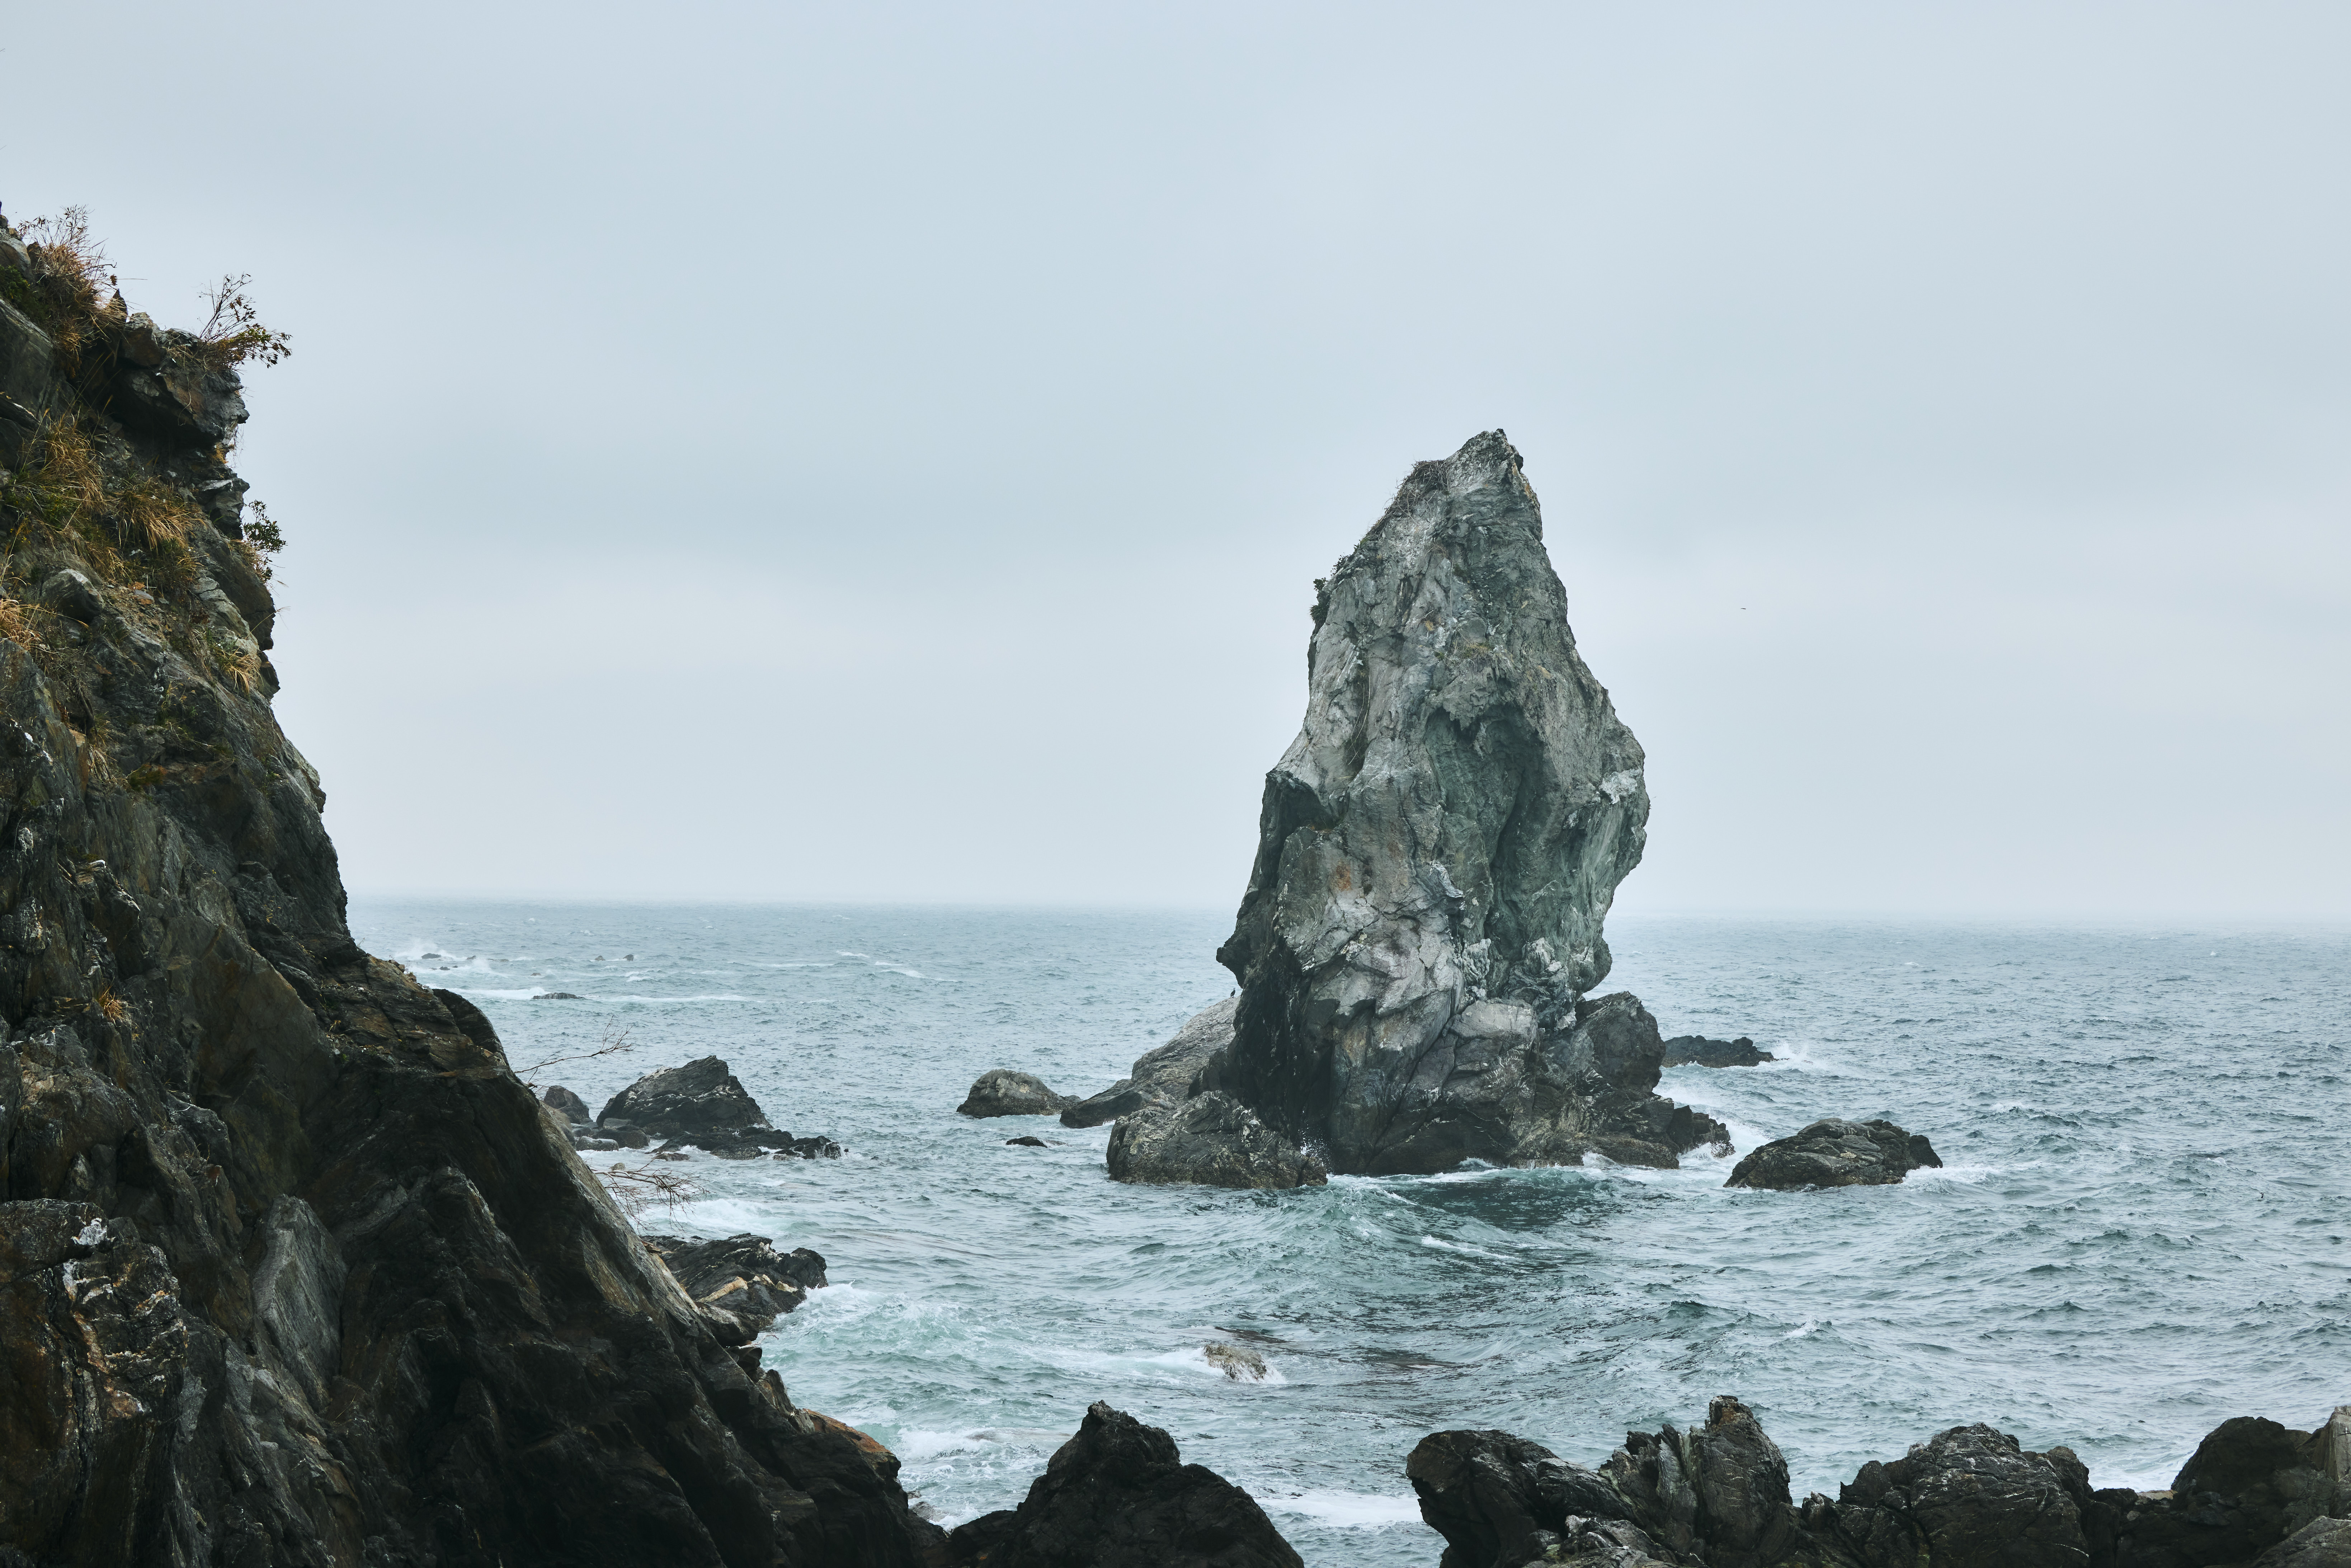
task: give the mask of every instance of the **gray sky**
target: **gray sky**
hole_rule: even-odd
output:
[[[138,308],[186,323],[209,277],[243,270],[296,357],[252,377],[242,469],[283,523],[280,715],[329,786],[329,821],[354,890],[1231,905],[1246,880],[1261,779],[1298,722],[1311,582],[1367,528],[1408,465],[1500,425],[1526,455],[1585,654],[1650,754],[1651,848],[1620,910],[2182,916],[2351,915],[2351,12],[2338,5],[1999,5],[697,6],[41,6],[12,16],[0,47],[0,196],[13,218],[87,204]]]

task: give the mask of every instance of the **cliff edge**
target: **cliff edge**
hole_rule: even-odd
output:
[[[753,1350],[730,1351],[517,1081],[486,1018],[353,943],[319,779],[272,717],[270,529],[253,530],[224,449],[246,416],[236,363],[282,340],[232,318],[204,333],[169,332],[124,308],[75,222],[24,235],[0,229],[0,1564],[910,1564],[939,1557],[939,1532],[910,1514],[885,1450],[792,1402]]]

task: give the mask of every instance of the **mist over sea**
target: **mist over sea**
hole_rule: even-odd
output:
[[[496,904],[353,898],[354,935],[487,1012],[518,1070],[626,1032],[633,1051],[525,1075],[573,1087],[594,1107],[646,1071],[720,1054],[779,1126],[842,1142],[841,1161],[690,1161],[705,1197],[640,1228],[717,1236],[747,1229],[825,1254],[832,1283],[760,1342],[796,1400],[868,1429],[902,1457],[904,1484],[948,1522],[1013,1503],[1096,1398],[1170,1430],[1185,1454],[1249,1489],[1311,1564],[1432,1565],[1442,1542],[1420,1523],[1402,1464],[1419,1437],[1445,1427],[1505,1427],[1593,1465],[1630,1430],[1700,1421],[1711,1394],[1747,1400],[1787,1454],[1799,1499],[1949,1425],[1985,1420],[2037,1447],[2073,1446],[2100,1485],[2163,1486],[2208,1429],[2243,1413],[2309,1428],[2351,1395],[2351,930],[2075,929],[1618,918],[1610,988],[1638,992],[1669,1034],[1747,1035],[1784,1060],[1755,1070],[1669,1070],[1659,1091],[1725,1120],[1741,1153],[1823,1115],[1885,1116],[1928,1135],[1947,1164],[1896,1186],[1796,1195],[1722,1190],[1729,1164],[1695,1154],[1680,1172],[1581,1168],[1333,1180],[1327,1188],[1273,1194],[1116,1186],[1102,1168],[1109,1129],[954,1114],[973,1077],[998,1065],[1035,1072],[1064,1092],[1092,1093],[1234,984],[1211,956],[1230,925],[1224,915],[664,904]],[[1214,1339],[1246,1340],[1272,1368],[1264,1384],[1228,1381],[1200,1353]]]

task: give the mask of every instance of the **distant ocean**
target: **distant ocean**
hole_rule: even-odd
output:
[[[484,1008],[519,1068],[626,1033],[632,1051],[548,1071],[595,1105],[645,1071],[718,1053],[781,1126],[845,1144],[840,1162],[689,1162],[706,1196],[642,1228],[715,1236],[751,1230],[824,1253],[833,1282],[761,1342],[797,1401],[864,1427],[901,1456],[904,1482],[948,1523],[1013,1503],[1097,1398],[1170,1430],[1186,1456],[1248,1488],[1312,1565],[1434,1565],[1442,1542],[1421,1524],[1402,1465],[1417,1438],[1441,1427],[1504,1427],[1593,1465],[1630,1430],[1702,1421],[1708,1396],[1738,1394],[1785,1449],[1800,1499],[1954,1423],[1989,1421],[2032,1446],[2072,1445],[2100,1485],[2162,1486],[2211,1426],[2242,1413],[2312,1427],[2351,1391],[2351,931],[2102,930],[1616,919],[1608,985],[1639,993],[1669,1033],[1746,1034],[1784,1060],[1761,1069],[1668,1071],[1661,1091],[1725,1120],[1741,1153],[1822,1116],[1888,1117],[1929,1136],[1947,1164],[1895,1187],[1787,1195],[1722,1190],[1729,1166],[1699,1154],[1676,1173],[1600,1167],[1333,1180],[1327,1188],[1271,1195],[1116,1186],[1102,1173],[1107,1128],[1070,1132],[1050,1119],[967,1120],[953,1111],[980,1071],[1010,1066],[1078,1094],[1098,1090],[1233,983],[1210,956],[1229,924],[1217,915],[352,900],[358,939]],[[1230,1382],[1201,1355],[1214,1339],[1246,1340],[1271,1368],[1264,1384]]]

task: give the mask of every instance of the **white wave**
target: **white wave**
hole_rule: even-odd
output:
[[[1254,1493],[1266,1510],[1311,1520],[1325,1526],[1347,1529],[1383,1529],[1423,1522],[1418,1501],[1413,1495],[1369,1494],[1335,1490],[1317,1490],[1280,1496]]]
[[[2126,1488],[2137,1491],[2168,1490],[2188,1457],[2184,1456],[2158,1470],[2123,1470],[2103,1468],[2092,1471],[2090,1483],[2094,1489]]]
[[[1448,1241],[1435,1236],[1425,1234],[1419,1238],[1420,1244],[1425,1247],[1498,1261],[1507,1261],[1501,1255],[1461,1243]]]
[[[1796,1328],[1782,1335],[1783,1339],[1791,1340],[1807,1337],[1824,1326],[1833,1326],[1833,1323],[1824,1323],[1823,1320],[1813,1318],[1807,1318]]]
[[[1914,1168],[1905,1179],[1911,1182],[1949,1181],[1966,1185],[1976,1185],[1995,1175],[2003,1174],[2004,1167],[1983,1165],[1957,1165],[1948,1163],[1940,1167],[1928,1166]]]

